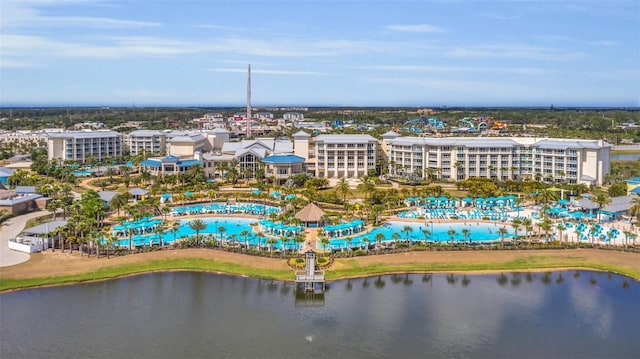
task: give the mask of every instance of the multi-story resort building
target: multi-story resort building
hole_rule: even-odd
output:
[[[514,180],[529,179],[548,182],[594,185],[601,185],[605,174],[609,173],[610,169],[609,153],[611,145],[601,140],[551,139],[539,139],[527,137],[498,138],[476,137],[427,138],[423,137],[402,137],[395,133],[390,132],[383,135],[382,148],[387,158],[389,177],[402,177],[420,180],[430,178],[457,181],[475,177],[482,177],[500,180]]]
[[[166,152],[166,133],[161,131],[153,130],[137,130],[128,134],[127,143],[129,148],[129,152],[133,155],[144,153],[150,155],[156,154],[157,155],[164,155]]]
[[[49,160],[55,160],[72,161],[80,163],[84,163],[91,158],[97,161],[101,161],[107,158],[120,157],[123,153],[123,142],[121,133],[111,131],[84,131],[80,132],[72,132],[52,133],[47,136],[48,150],[48,156]]]
[[[504,181],[528,179],[553,183],[601,185],[610,168],[610,145],[602,140],[559,139],[524,137],[404,137],[392,131],[385,133],[380,141],[370,135],[360,134],[319,135],[313,138],[303,130],[293,134],[293,140],[280,138],[261,138],[231,142],[228,130],[220,128],[211,131],[200,132],[170,131],[134,131],[127,137],[131,153],[167,153],[166,157],[150,158],[141,165],[155,175],[187,172],[192,166],[202,165],[208,178],[219,178],[222,174],[218,163],[234,164],[241,178],[255,178],[257,169],[264,169],[265,175],[282,184],[291,175],[309,173],[321,178],[336,179],[344,178],[355,179],[365,176],[384,162],[390,178],[404,178],[412,180],[435,179],[450,181],[458,181],[476,177],[481,177]],[[50,159],[60,159],[84,163],[91,157],[98,161],[122,155],[122,134],[111,131],[53,133],[47,136]]]
[[[294,153],[293,142],[287,139],[265,138],[260,138],[253,140],[244,140],[237,142],[227,142],[223,144],[219,154],[205,154],[201,156],[204,164],[205,172],[209,178],[220,177],[221,173],[215,169],[218,168],[217,163],[223,162],[227,163],[237,162],[237,168],[241,177],[246,178],[254,178],[256,170],[262,166],[262,160],[268,156],[281,155],[290,155]]]
[[[208,139],[202,132],[194,131],[174,131],[167,133],[167,153],[171,154],[171,155],[183,158],[192,158],[195,152],[206,152],[211,150],[212,146]]]
[[[359,178],[368,174],[370,170],[375,170],[378,153],[378,140],[369,135],[356,134],[352,135],[320,135],[314,138],[315,148],[315,173],[316,177],[325,177],[330,179],[343,178]]]

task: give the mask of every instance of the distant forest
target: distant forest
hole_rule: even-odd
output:
[[[508,125],[507,133],[515,135],[537,135],[557,137],[604,139],[613,144],[640,142],[640,128],[628,124],[640,125],[640,109],[596,108],[434,108],[429,109],[376,107],[362,108],[330,108],[310,107],[305,111],[288,111],[270,108],[254,108],[254,112],[265,111],[273,113],[275,118],[279,118],[286,112],[302,112],[306,121],[323,121],[331,123],[337,120],[355,125],[348,129],[339,129],[335,132],[351,132],[360,125],[381,125],[369,130],[375,136],[391,128],[402,133],[404,123],[423,114],[428,117],[435,116],[450,126],[458,126],[458,121],[465,117],[478,117],[483,115]],[[227,108],[159,107],[155,108],[143,107],[52,107],[48,108],[0,108],[0,130],[31,130],[47,128],[72,128],[75,124],[85,122],[102,122],[108,128],[115,128],[119,131],[126,132],[137,129],[196,129],[198,125],[191,120],[200,118],[207,113],[220,113],[226,118],[238,112],[245,112],[244,108]],[[359,132],[367,131],[361,126]],[[127,127],[127,123],[135,125]]]

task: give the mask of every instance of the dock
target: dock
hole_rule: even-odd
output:
[[[305,253],[305,258],[306,262],[304,271],[295,271],[295,280],[296,284],[303,284],[305,292],[324,292],[325,288],[325,274],[323,270],[316,270],[315,265],[315,253],[311,250]]]

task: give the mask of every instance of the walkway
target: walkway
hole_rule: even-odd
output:
[[[6,267],[22,263],[27,261],[31,258],[29,254],[12,250],[8,248],[8,242],[10,238],[14,238],[23,231],[28,220],[50,214],[52,212],[46,211],[38,211],[11,218],[5,222],[0,227],[0,267]]]
[[[305,253],[309,251],[310,250],[314,250],[312,251],[317,252],[316,243],[317,245],[318,233],[317,235],[318,228],[305,228],[303,232],[304,237],[305,236],[306,240],[303,247],[302,252]]]

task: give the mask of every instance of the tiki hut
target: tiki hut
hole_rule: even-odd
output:
[[[305,227],[317,228],[317,227],[321,226],[322,218],[325,213],[320,207],[313,203],[309,203],[309,204],[299,211],[295,216],[295,217],[299,219]]]

